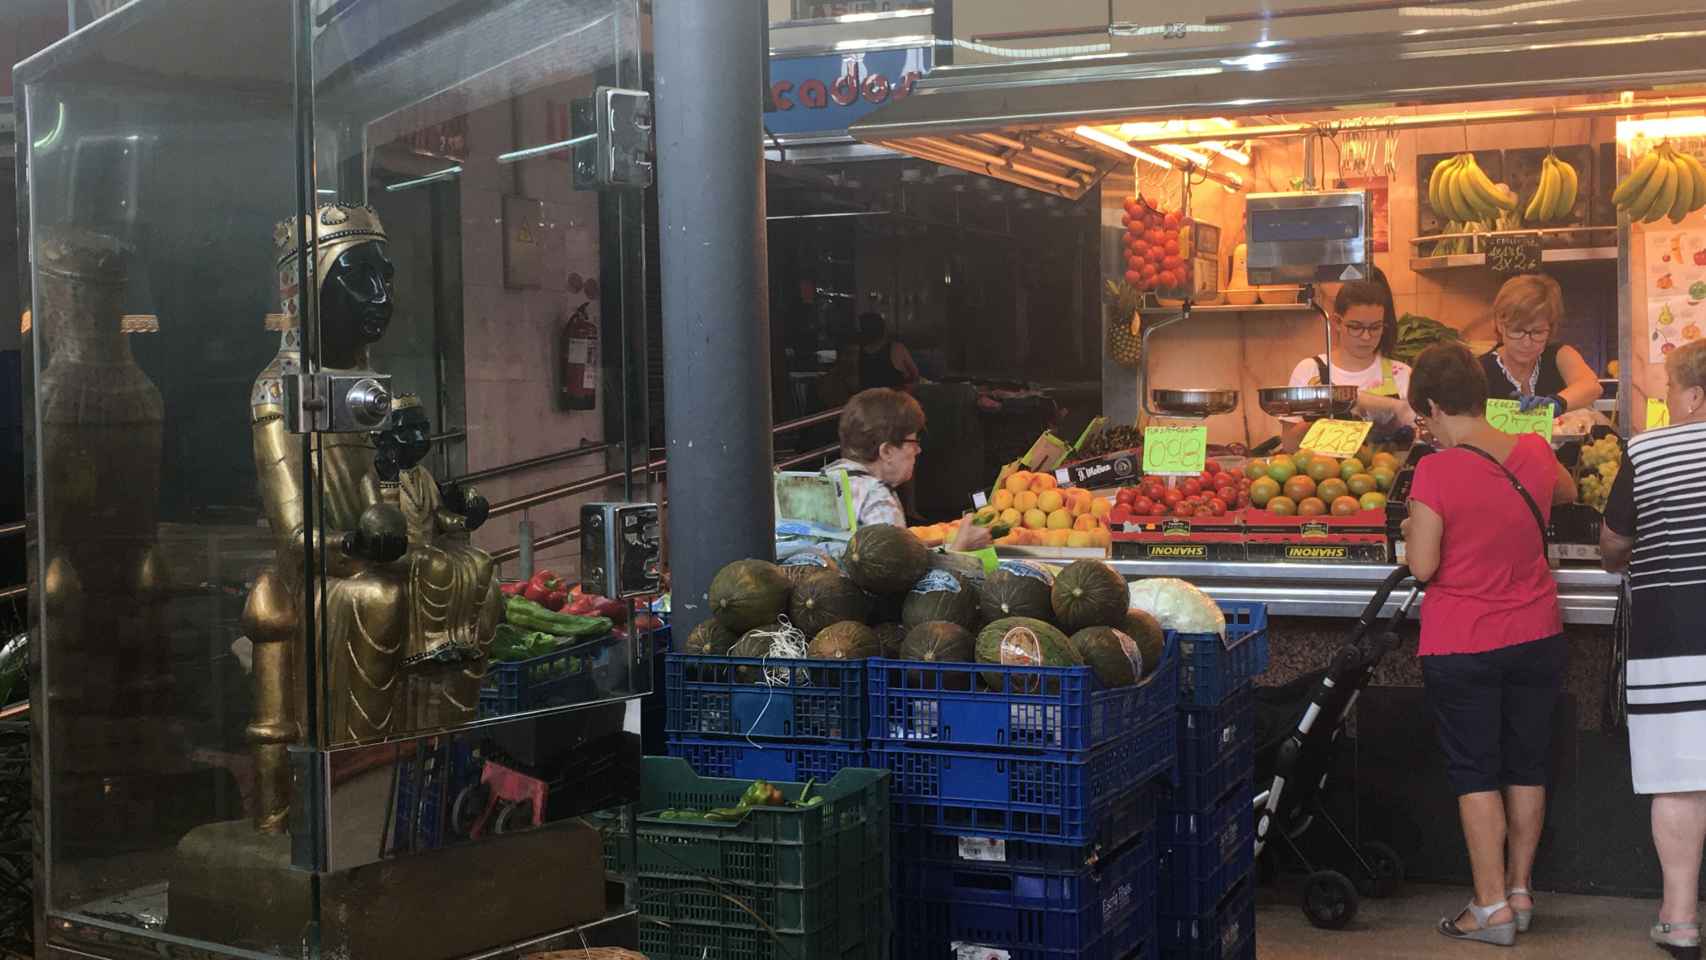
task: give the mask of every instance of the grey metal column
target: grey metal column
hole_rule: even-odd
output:
[[[673,634],[681,645],[692,628],[708,616],[705,596],[711,577],[725,562],[742,557],[771,558],[774,553],[769,319],[761,102],[766,5],[758,0],[657,0],[654,6],[655,75],[667,465],[669,566],[672,574]]]

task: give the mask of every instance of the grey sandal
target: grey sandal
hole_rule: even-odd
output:
[[[1700,956],[1700,926],[1698,922],[1671,923],[1657,922],[1650,928],[1649,935],[1653,943],[1674,957],[1695,960]]]
[[[1464,930],[1457,926],[1454,918],[1441,918],[1437,931],[1451,939],[1481,942],[1502,946],[1514,946],[1517,930],[1515,920],[1495,925],[1488,925],[1489,918],[1509,905],[1503,900],[1483,908],[1471,900],[1465,909],[1474,917],[1479,925],[1478,929]]]
[[[1515,916],[1516,929],[1518,933],[1528,933],[1532,922],[1533,908],[1523,910],[1517,909],[1513,905],[1512,909]],[[1533,896],[1530,890],[1520,887],[1507,889],[1507,899],[1514,896],[1524,896],[1529,898],[1532,904]]]

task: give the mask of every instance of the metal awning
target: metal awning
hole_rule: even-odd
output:
[[[848,132],[861,141],[1062,196],[1081,197],[1109,171],[1130,162],[1128,153],[1073,133],[1078,127],[1186,118],[1233,118],[1350,108],[1373,112],[1402,106],[1578,94],[1657,91],[1706,81],[1706,8],[1682,13],[1565,17],[1528,23],[1445,27],[1176,51],[1110,54],[982,65],[940,67],[918,83],[912,94],[855,123]]]

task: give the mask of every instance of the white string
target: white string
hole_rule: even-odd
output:
[[[798,660],[806,658],[808,647],[806,636],[783,615],[778,617],[779,630],[756,629],[750,633],[760,638],[768,638],[770,642],[761,660],[765,663],[763,677],[767,690],[766,700],[744,736],[752,747],[763,750],[763,746],[752,740],[752,731],[759,725],[774,697],[774,686],[791,686],[796,670],[801,685],[810,685],[809,671],[802,667],[771,667],[768,662],[772,657],[781,660]]]

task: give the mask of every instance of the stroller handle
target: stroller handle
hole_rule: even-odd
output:
[[[1379,618],[1393,591],[1401,584],[1412,577],[1410,569],[1405,565],[1399,565],[1389,574],[1376,590],[1359,618],[1358,624],[1361,631],[1369,630]],[[1422,585],[1418,582],[1417,589]]]

